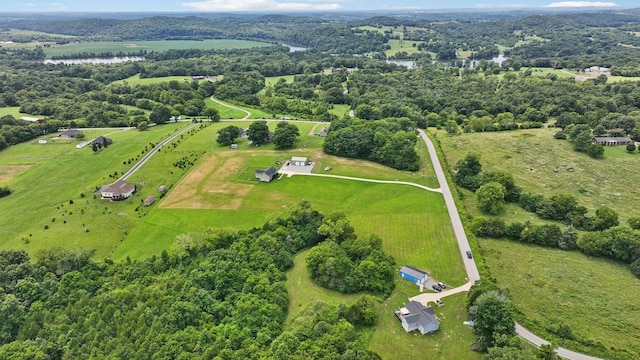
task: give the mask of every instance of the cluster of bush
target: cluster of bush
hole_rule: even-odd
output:
[[[323,219],[323,223],[318,229],[318,233],[327,237],[325,241],[311,249],[307,257],[307,266],[315,282],[324,287],[346,293],[352,293],[360,291],[367,291],[386,298],[394,289],[395,265],[394,259],[382,250],[382,241],[378,236],[357,237],[344,214],[336,213],[327,216]]]
[[[1,186],[0,189],[0,198],[3,197],[10,195],[12,192],[12,190],[7,186]]]

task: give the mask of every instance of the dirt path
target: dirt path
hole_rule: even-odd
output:
[[[246,113],[246,116],[239,120],[247,120],[252,114],[252,113],[244,109],[230,105],[214,98],[214,96],[211,96],[211,100],[216,103],[223,106]]]

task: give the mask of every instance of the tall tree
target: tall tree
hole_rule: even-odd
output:
[[[272,141],[277,149],[288,149],[293,147],[295,140],[299,135],[299,130],[297,126],[293,124],[286,122],[279,122],[274,133]]]
[[[249,126],[247,130],[247,134],[249,141],[251,141],[255,144],[262,144],[268,141],[269,135],[269,129],[266,121],[256,121]]]

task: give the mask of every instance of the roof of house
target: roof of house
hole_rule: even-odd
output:
[[[405,265],[400,268],[400,272],[402,272],[417,279],[423,278],[424,276],[428,276],[428,273],[418,269],[411,266]]]
[[[59,136],[65,136],[72,137],[81,132],[82,131],[74,129],[70,129],[61,133]]]
[[[108,143],[112,143],[112,140],[103,136],[97,136],[92,142],[91,140],[91,144],[103,144],[105,139]]]
[[[327,127],[323,127],[325,128],[322,128],[320,132],[321,134],[324,133],[324,134],[328,133],[329,129]]]
[[[431,324],[434,323],[439,326],[439,322],[435,315],[435,311],[433,308],[425,306],[417,301],[411,301],[404,307],[409,311],[409,315],[404,316],[408,324],[409,323],[419,323],[423,327],[427,327]]]
[[[115,195],[123,194],[128,193],[134,190],[136,188],[135,187],[121,180],[117,180],[117,181],[109,185],[108,185],[101,189],[101,192],[106,193],[111,193]]]
[[[610,141],[623,142],[631,142],[632,140],[628,137],[595,137],[595,141],[598,142],[606,142]]]
[[[277,170],[275,167],[271,167],[266,170],[256,170],[255,174],[258,175],[263,174],[267,175],[271,177],[275,176],[277,174]]]
[[[291,158],[291,161],[297,161],[295,162],[301,161],[305,162],[309,160],[308,159],[307,157],[299,157],[295,156]]]

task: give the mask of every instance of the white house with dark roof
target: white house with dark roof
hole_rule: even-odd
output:
[[[102,199],[109,199],[113,201],[117,201],[126,199],[132,196],[136,189],[135,186],[131,185],[127,183],[122,180],[119,180],[111,184],[102,187],[99,191],[101,193]]]
[[[271,182],[273,179],[277,174],[277,170],[275,167],[271,167],[266,170],[256,170],[255,175],[256,178],[263,182]]]
[[[415,330],[419,330],[421,334],[433,333],[439,329],[439,321],[436,316],[433,308],[424,305],[416,301],[411,301],[404,307],[396,310],[395,313],[399,320],[400,320],[405,331],[408,332]]]

